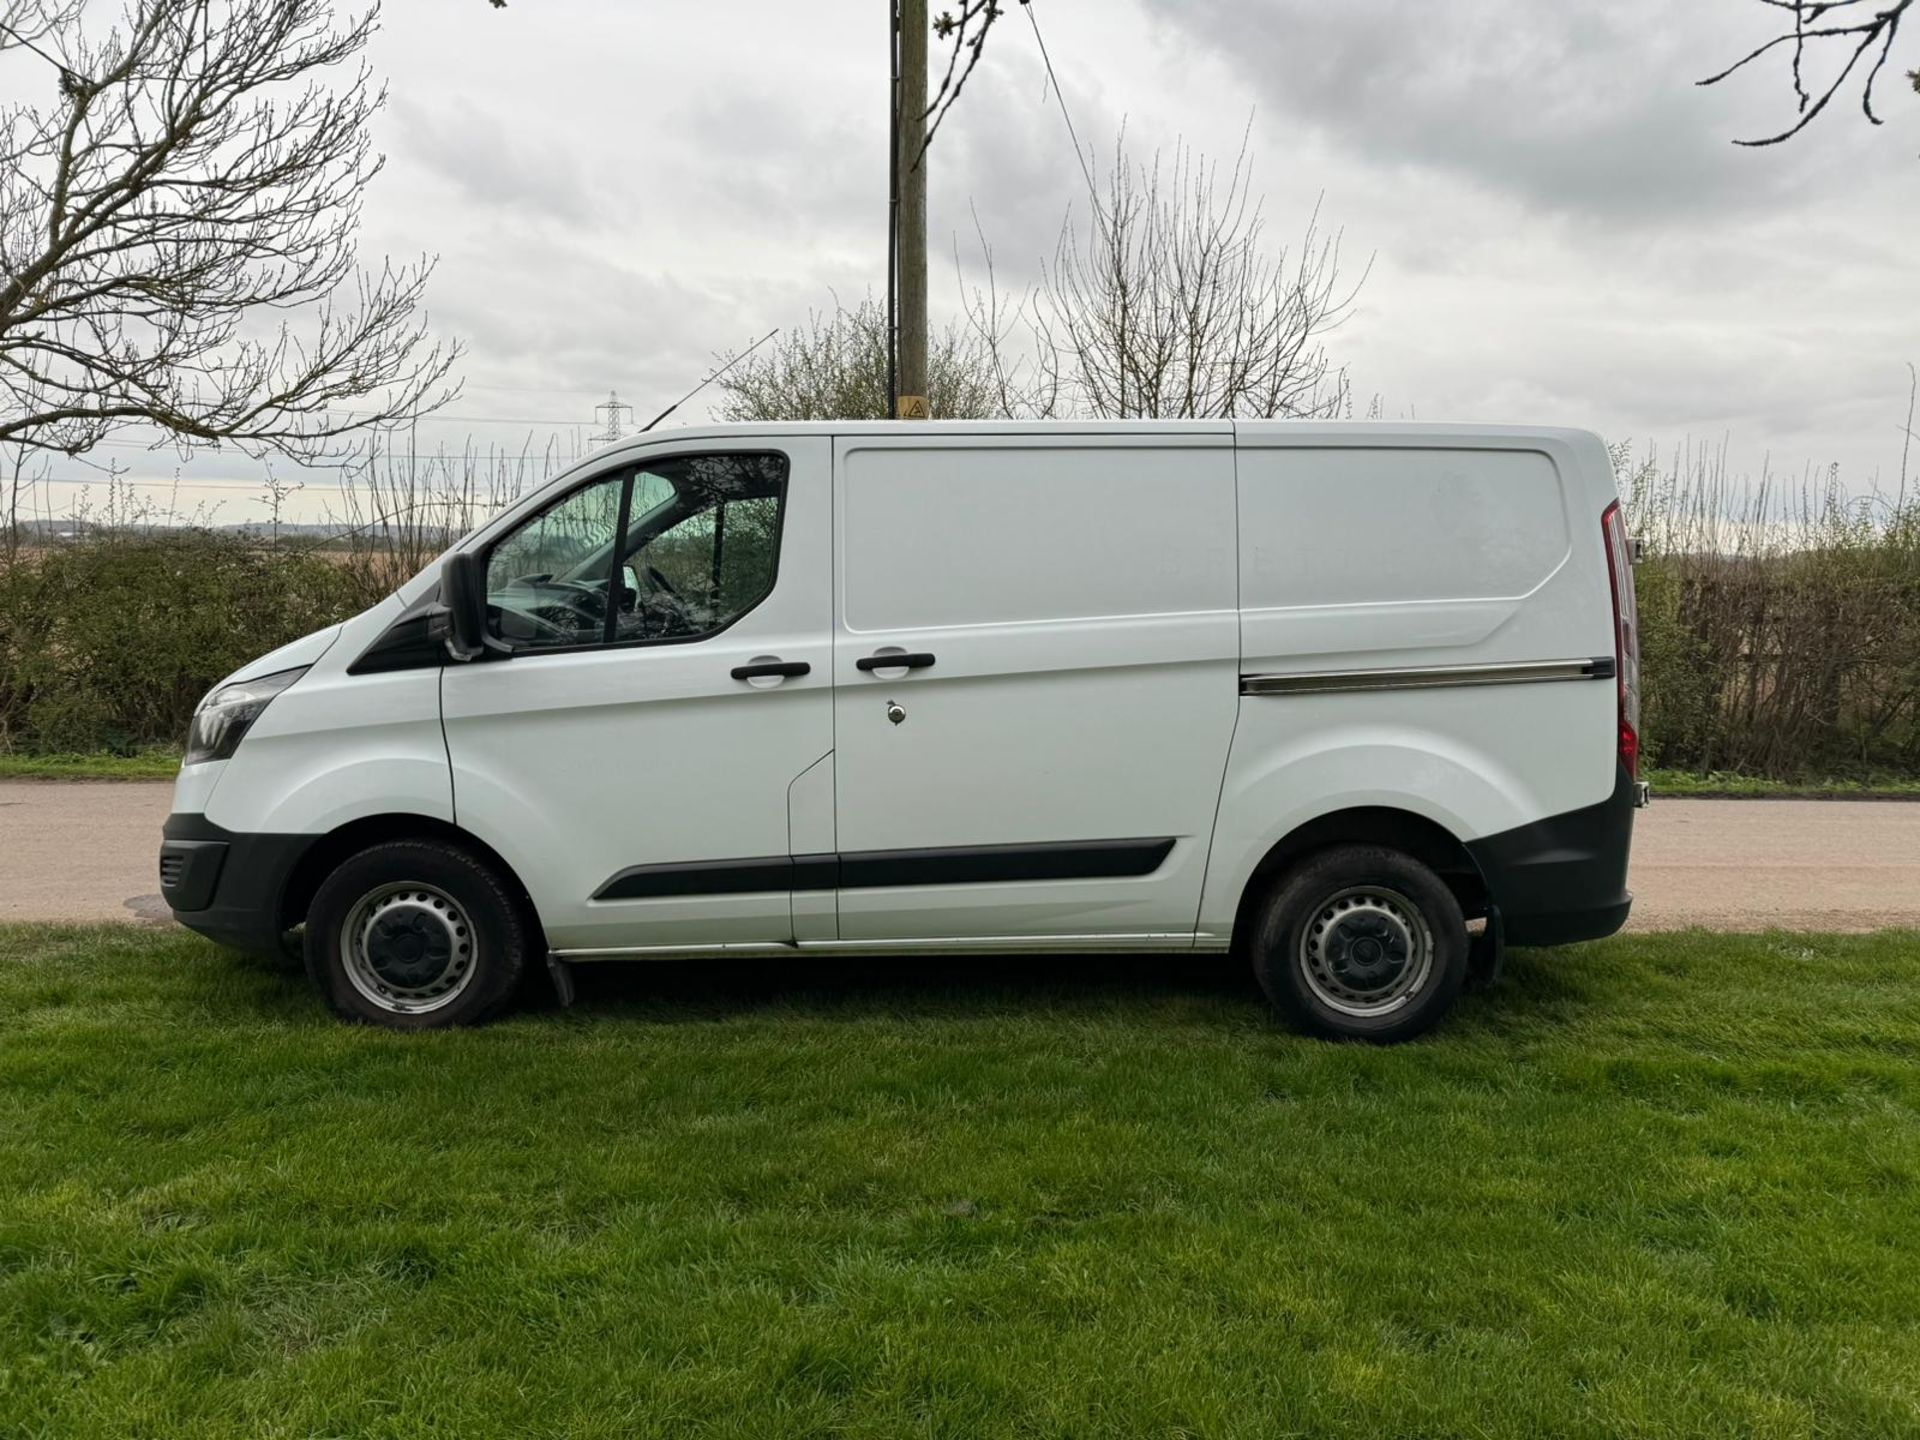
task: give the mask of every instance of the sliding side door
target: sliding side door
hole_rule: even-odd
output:
[[[1158,430],[843,437],[836,442],[834,694],[840,933],[842,941],[1176,944],[1192,935],[1219,790],[1238,702],[1234,456],[1227,425]]]

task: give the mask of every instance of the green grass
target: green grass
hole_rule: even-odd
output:
[[[1831,778],[1790,782],[1729,772],[1699,773],[1655,768],[1646,774],[1656,796],[1711,798],[1883,798],[1920,799],[1920,776],[1876,775],[1860,778]]]
[[[181,936],[121,930],[0,929],[0,1434],[27,1436],[1078,1436],[1890,1436],[1920,1432],[1920,935],[1637,938],[1515,958],[1506,986],[1469,997],[1442,1033],[1395,1051],[1307,1042],[1274,1029],[1238,969],[1224,962],[1095,960],[626,968],[587,973],[578,1009],[527,1013],[483,1031],[411,1038],[333,1024],[294,976]]]
[[[98,753],[30,755],[0,752],[0,779],[149,780],[172,780],[180,770],[181,756],[178,750],[156,749],[129,755]]]

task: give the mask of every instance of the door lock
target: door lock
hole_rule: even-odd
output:
[[[894,701],[888,701],[886,708],[886,717],[893,725],[897,726],[904,722],[906,715],[904,708]]]

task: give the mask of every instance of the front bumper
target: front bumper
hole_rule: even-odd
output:
[[[217,942],[252,953],[271,954],[278,950],[286,926],[284,904],[289,880],[303,857],[319,837],[307,835],[245,834],[228,831],[198,814],[174,814],[165,823],[159,863],[161,892],[177,921]]]
[[[1618,766],[1615,789],[1604,801],[1470,843],[1466,846],[1480,870],[1492,902],[1500,908],[1508,943],[1524,946],[1554,946],[1616,934],[1628,917],[1633,899],[1626,886],[1634,811],[1641,790],[1623,766]]]

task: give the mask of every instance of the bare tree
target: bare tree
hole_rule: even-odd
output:
[[[383,162],[370,149],[369,122],[385,100],[359,59],[376,27],[377,7],[336,25],[329,0],[133,0],[111,32],[90,34],[83,0],[0,0],[0,53],[46,66],[44,99],[0,107],[0,441],[78,454],[126,424],[157,425],[184,442],[227,443],[312,461],[345,432],[410,418],[451,398],[449,374],[460,350],[428,340],[420,303],[433,262],[361,272],[353,256],[363,194]],[[304,334],[274,312],[298,311]]]
[[[831,317],[813,316],[806,330],[789,330],[772,349],[753,355],[716,382],[724,397],[716,408],[720,418],[731,421],[788,421],[891,418],[888,388],[888,334],[885,308],[870,298],[851,310],[837,307]],[[950,326],[929,349],[929,396],[931,413],[938,419],[977,419],[995,416],[996,393],[989,355],[975,334]]]
[[[1859,86],[1863,115],[1875,126],[1884,123],[1874,108],[1875,90],[1889,62],[1903,20],[1916,0],[1758,0],[1789,18],[1792,27],[1754,48],[1728,68],[1698,83],[1713,86],[1775,51],[1787,50],[1798,115],[1797,121],[1787,129],[1762,139],[1735,141],[1746,146],[1769,146],[1788,140],[1810,125],[1847,85],[1863,62],[1872,60]],[[1825,82],[1808,87],[1807,66],[1810,56],[1831,54],[1845,61]],[[1920,91],[1920,71],[1907,71],[1906,79]]]
[[[1344,412],[1350,398],[1346,375],[1329,357],[1323,340],[1345,320],[1367,274],[1348,285],[1341,277],[1340,236],[1322,234],[1316,208],[1297,252],[1268,249],[1262,205],[1252,194],[1245,146],[1227,173],[1181,145],[1170,159],[1137,166],[1127,155],[1123,136],[1086,233],[1069,213],[1054,258],[1034,290],[1010,307],[1002,304],[991,280],[970,306],[973,323],[992,359],[999,406],[1008,413],[1123,418],[1326,416]],[[1010,360],[1023,331],[1033,340],[1029,356]]]

